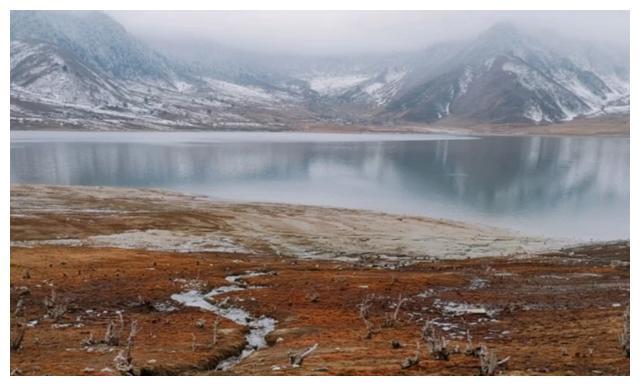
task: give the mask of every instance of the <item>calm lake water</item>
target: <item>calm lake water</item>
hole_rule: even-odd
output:
[[[115,133],[11,132],[11,182],[71,185],[98,185],[160,188],[202,194],[225,199],[295,203],[369,209],[389,212],[431,216],[507,227],[527,234],[600,240],[629,238],[629,158],[630,144],[628,138],[572,137],[460,137],[417,135],[358,135],[278,133]]]

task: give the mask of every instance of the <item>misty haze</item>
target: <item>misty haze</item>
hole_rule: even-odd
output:
[[[11,375],[628,375],[630,371],[630,24],[628,11],[10,11]]]

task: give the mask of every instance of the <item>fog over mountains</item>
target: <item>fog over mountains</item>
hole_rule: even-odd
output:
[[[613,114],[629,114],[629,52],[608,45],[537,37],[507,23],[498,23],[471,39],[441,42],[414,52],[344,55],[328,57],[258,53],[228,47],[222,42],[215,43],[206,37],[189,41],[165,39],[160,43],[141,41],[108,15],[100,12],[34,11],[11,11],[11,128],[46,128],[57,127],[100,130],[137,129],[167,130],[172,129],[294,129],[309,125],[396,125],[545,124]]]

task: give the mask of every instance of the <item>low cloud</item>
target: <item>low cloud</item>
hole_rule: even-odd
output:
[[[510,22],[520,28],[538,33],[549,38],[559,36],[625,47],[629,45],[629,13],[625,11],[109,11],[110,15],[125,26],[127,30],[143,39],[156,41],[164,39],[181,40],[193,39],[214,41],[229,46],[251,51],[311,55],[333,55],[371,53],[383,53],[421,49],[437,42],[470,38],[497,22]]]

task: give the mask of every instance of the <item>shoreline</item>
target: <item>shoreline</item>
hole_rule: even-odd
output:
[[[148,189],[11,185],[10,307],[12,336],[24,331],[20,349],[10,351],[11,374],[34,375],[285,375],[480,375],[479,358],[464,351],[469,341],[511,358],[497,373],[507,375],[627,375],[631,366],[618,341],[630,295],[630,250],[628,241],[575,246],[557,245],[491,228],[438,220],[354,210],[287,205],[214,202],[199,196]],[[450,350],[448,361],[431,356],[423,343],[419,363],[407,369],[402,367],[403,359],[414,355],[427,322],[445,339]],[[101,340],[111,322],[120,327],[123,342],[133,324],[140,328],[131,352],[131,368],[124,373],[113,362],[125,345]],[[316,348],[300,367],[291,366],[288,355]],[[365,301],[370,305],[365,322],[358,310]]]
[[[13,184],[11,190],[12,246],[53,245],[115,247],[133,248],[142,247],[153,250],[224,252],[230,251],[268,253],[303,258],[353,261],[364,257],[392,264],[405,264],[414,260],[463,259],[477,257],[535,253],[584,244],[578,240],[531,236],[507,229],[487,225],[437,218],[389,213],[361,209],[259,202],[242,202],[212,199],[206,196],[154,189]],[[42,223],[57,222],[60,213],[84,216],[91,215],[92,231],[76,229],[60,235],[61,228],[41,227]],[[216,224],[210,230],[206,226],[195,229],[180,224],[181,218],[196,212],[200,222]],[[109,228],[101,227],[100,220],[109,222]],[[124,218],[119,222],[116,218],[119,214]]]
[[[110,200],[109,194],[113,194],[115,198],[127,194],[135,195],[139,194],[144,196],[146,192],[155,195],[158,200],[166,199],[168,205],[175,204],[179,205],[189,201],[189,206],[196,201],[203,204],[203,209],[212,208],[218,210],[222,208],[228,208],[232,213],[237,208],[248,207],[266,210],[265,214],[281,211],[288,212],[306,211],[312,216],[320,217],[330,215],[340,218],[340,214],[347,215],[357,218],[361,217],[367,221],[377,217],[415,220],[422,223],[445,227],[464,228],[487,232],[501,238],[512,238],[516,240],[535,240],[550,244],[548,249],[570,248],[593,245],[628,242],[630,238],[604,239],[584,239],[528,234],[522,231],[478,222],[428,216],[397,212],[391,212],[362,208],[353,208],[327,205],[297,204],[283,202],[235,200],[209,196],[201,194],[169,190],[162,188],[138,188],[99,186],[75,185],[62,185],[15,183],[10,185],[12,192],[15,186],[17,191],[32,191],[40,189],[60,191],[64,195],[75,192],[81,194],[99,194]],[[60,244],[67,241],[72,244],[82,245],[82,240],[68,240],[60,240]],[[15,213],[11,216],[24,216],[20,213]],[[73,213],[73,205],[68,206]],[[101,209],[95,209],[95,213],[99,213]],[[17,240],[24,242],[29,243],[29,240]]]
[[[48,131],[71,132],[151,132],[156,133],[179,132],[252,132],[283,133],[369,134],[433,134],[461,136],[603,136],[630,137],[630,116],[627,114],[588,118],[578,118],[571,121],[537,125],[525,124],[478,124],[470,122],[447,121],[435,124],[417,124],[405,122],[396,124],[384,124],[378,125],[362,124],[346,125],[295,123],[287,128],[275,128],[271,129],[267,126],[257,129],[251,128],[245,129],[231,128],[227,129],[170,127],[160,130],[131,129],[97,130],[64,128],[57,124],[45,125],[37,128],[15,127],[10,127],[10,131]]]

